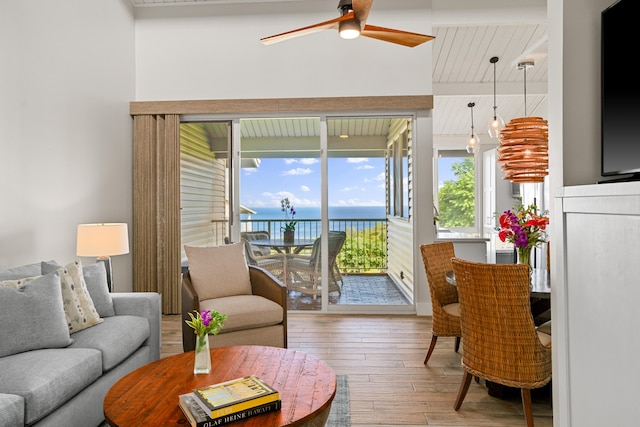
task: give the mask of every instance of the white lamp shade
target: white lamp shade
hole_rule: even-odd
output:
[[[77,230],[77,256],[84,256],[107,257],[109,256],[125,254],[129,253],[128,227],[126,223],[99,223],[97,224],[79,224]]]

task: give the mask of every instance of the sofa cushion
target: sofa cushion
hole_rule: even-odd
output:
[[[284,314],[282,306],[266,298],[256,295],[239,295],[235,296],[212,299],[200,301],[200,310],[214,310],[227,315],[227,318],[221,331],[221,334],[249,328],[255,328],[278,324],[282,322]]]
[[[82,265],[82,271],[84,280],[88,291],[95,308],[99,316],[103,318],[115,315],[112,298],[108,288],[107,278],[105,266],[104,262],[95,262],[97,263],[86,265]],[[63,267],[55,261],[54,261],[42,262],[41,266],[43,275]]]
[[[50,274],[36,278],[18,287],[10,281],[0,283],[0,296],[0,350],[0,357],[35,349],[66,347],[72,342],[66,320],[60,291],[61,283],[58,271]]]
[[[119,364],[138,349],[150,335],[150,329],[148,320],[144,317],[127,315],[119,315],[106,318],[102,323],[93,327],[78,332],[73,335],[74,341],[70,348],[89,348],[99,350],[102,354],[102,368],[104,372],[108,371]]]
[[[210,247],[197,247],[185,246],[185,250],[188,260],[191,279],[196,292],[201,300],[237,295],[251,295],[251,285],[248,267],[245,256],[244,242],[240,242],[226,245]]]
[[[65,349],[48,349],[31,351],[0,358],[0,370],[2,377],[0,384],[0,393],[10,393],[22,396],[25,401],[25,423],[30,424],[48,414],[99,378],[102,373],[101,352],[93,349],[79,349],[67,348]]]
[[[14,394],[8,394],[0,393],[0,426],[20,426],[24,425],[24,415],[25,409],[24,398]]]
[[[0,281],[8,280],[12,280],[19,279],[27,277],[38,276],[42,274],[41,269],[40,263],[32,263],[34,264],[29,264],[11,268],[10,269],[0,270]]]

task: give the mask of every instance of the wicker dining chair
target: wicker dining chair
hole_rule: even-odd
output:
[[[461,338],[460,317],[457,288],[446,281],[445,273],[452,270],[451,260],[455,255],[453,242],[437,242],[420,246],[428,283],[432,305],[432,338],[424,363],[426,365],[435,347],[438,337],[455,337],[454,351],[458,352]]]
[[[318,237],[314,242],[310,255],[296,254],[287,254],[286,262],[287,264],[287,271],[291,276],[291,280],[287,284],[288,290],[296,291],[305,294],[312,295],[315,300],[321,293],[321,281],[322,269],[321,246],[322,237]],[[345,243],[346,233],[342,232],[330,232],[328,235],[328,264],[329,276],[328,291],[341,293],[341,287],[337,280],[335,273],[335,265],[337,256]]]
[[[530,306],[530,280],[528,266],[521,264],[491,264],[471,262],[454,257],[452,261],[459,297],[461,314],[463,379],[454,406],[455,411],[459,410],[468,390],[473,377],[515,388],[520,388],[525,418],[528,427],[534,426],[531,399],[531,390],[545,386],[551,379],[552,372],[551,357],[551,336],[536,330]]]

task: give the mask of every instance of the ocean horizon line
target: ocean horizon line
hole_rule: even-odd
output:
[[[386,206],[370,205],[364,206],[329,206],[329,219],[373,218],[381,219],[386,217]],[[247,206],[247,208],[257,213],[251,214],[241,214],[241,218],[246,219],[251,215],[251,219],[265,219],[284,220],[285,216],[280,207],[251,207]],[[310,220],[320,219],[321,207],[294,207],[296,214],[294,219],[299,220]]]

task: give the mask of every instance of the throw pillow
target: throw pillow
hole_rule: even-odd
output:
[[[115,315],[115,312],[111,294],[109,291],[106,270],[104,262],[98,262],[86,266],[82,266],[83,275],[89,294],[100,317],[110,317]]]
[[[44,274],[54,271],[58,271],[61,279],[61,290],[64,307],[70,332],[73,333],[78,331],[103,322],[103,321],[96,309],[88,289],[83,274],[83,269],[80,260],[76,260],[66,266],[62,267],[55,261],[42,262],[41,268]]]
[[[106,317],[114,316],[115,312],[111,295],[108,289],[106,270],[103,262],[98,262],[82,267],[83,276],[92,301],[99,316],[103,318]],[[42,263],[41,267],[43,275],[63,267],[55,261],[49,261]]]
[[[185,246],[185,251],[187,255],[191,280],[200,300],[236,295],[247,295],[252,293],[248,266],[245,258],[243,242],[213,247],[197,247]]]
[[[96,310],[86,285],[83,275],[81,262],[77,260],[58,270],[60,276],[62,297],[66,316],[70,333],[74,333],[103,322]]]
[[[36,349],[65,347],[73,342],[69,334],[60,290],[61,286],[59,273],[55,272],[50,274],[31,279],[20,284],[0,282],[0,344],[0,357]]]
[[[0,281],[9,280],[13,280],[28,277],[38,276],[42,274],[41,271],[40,263],[34,263],[11,268],[0,271]]]

